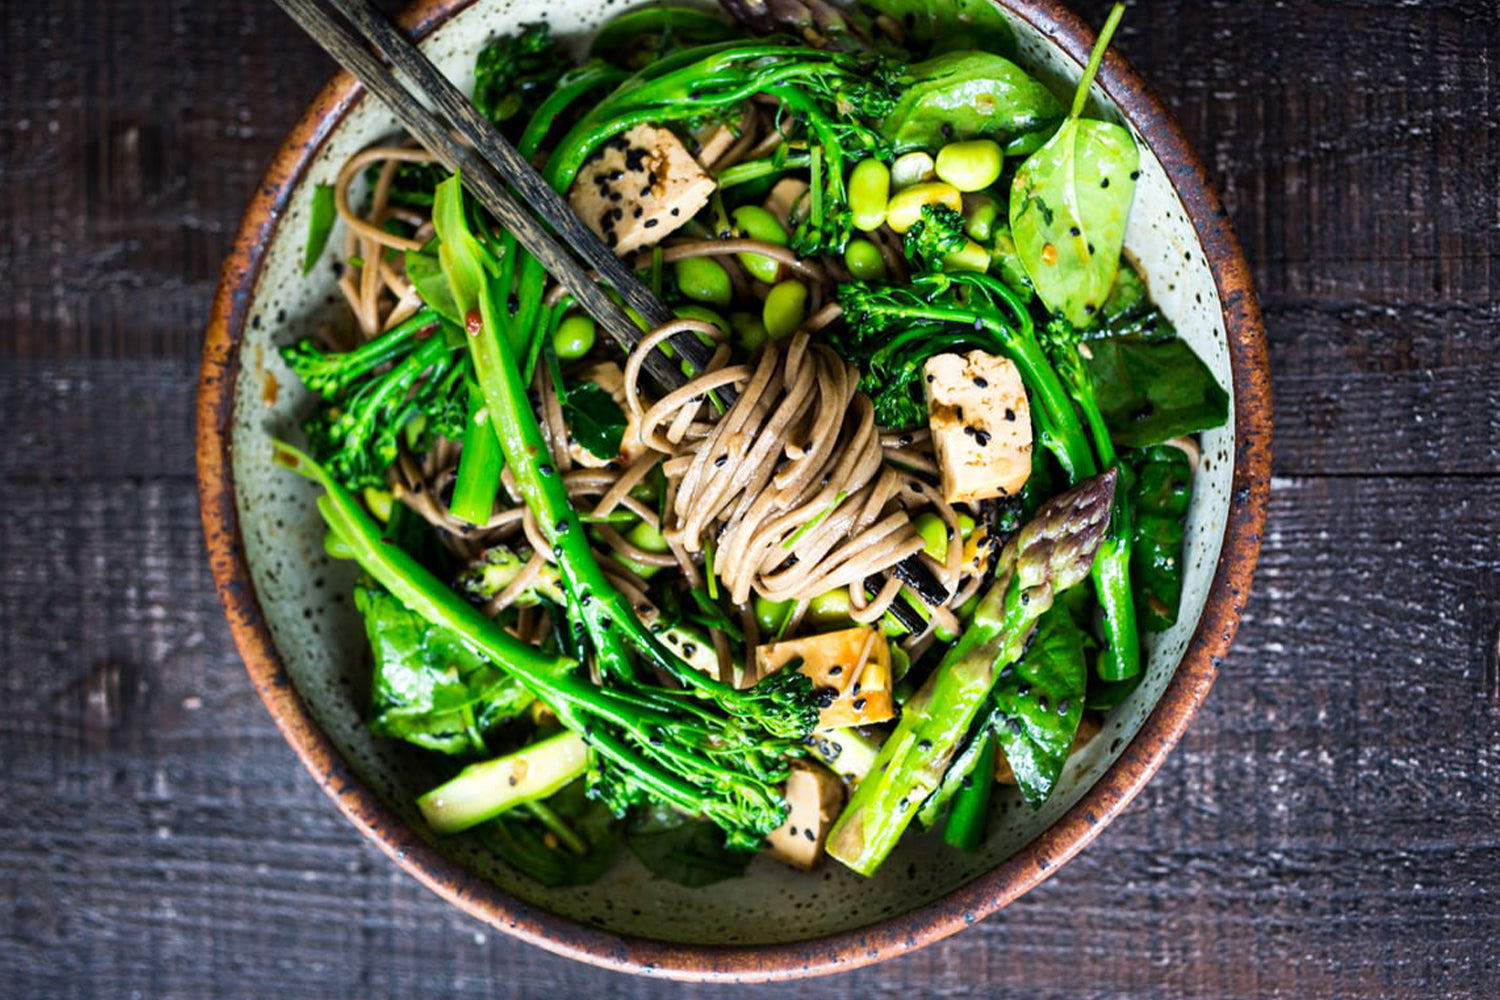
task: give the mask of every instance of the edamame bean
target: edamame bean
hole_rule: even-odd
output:
[[[963,192],[980,191],[990,186],[998,179],[1003,162],[1003,155],[998,144],[988,139],[976,139],[948,144],[939,151],[935,164],[935,171],[938,177]]]
[[[825,593],[813,598],[808,604],[807,619],[816,626],[847,625],[852,621],[850,617],[851,605],[848,588],[843,587]]]
[[[659,530],[643,519],[627,532],[625,536],[628,541],[639,548],[648,552],[657,553],[666,553],[669,549],[667,541]]]
[[[982,243],[988,242],[994,233],[994,224],[1000,213],[1000,206],[996,199],[986,193],[972,193],[964,197],[965,215],[965,233],[971,238]]]
[[[891,197],[887,207],[887,223],[897,234],[905,234],[921,217],[921,208],[926,205],[943,205],[958,213],[962,207],[962,196],[958,190],[945,182],[936,181],[917,184],[899,191]]]
[[[767,330],[761,318],[751,313],[738,312],[731,315],[730,322],[740,346],[748,352],[754,352],[768,340]]]
[[[682,259],[674,264],[674,273],[680,290],[688,298],[720,306],[727,306],[732,300],[733,290],[729,275],[720,264],[708,257]]]
[[[362,493],[366,508],[375,519],[383,523],[388,522],[392,514],[393,496],[390,491],[373,487],[365,487]]]
[[[923,551],[942,564],[947,559],[948,537],[948,529],[946,523],[938,516],[930,512],[922,512],[913,519],[913,525],[924,542]]]
[[[854,228],[867,232],[877,229],[885,221],[890,189],[891,175],[886,166],[877,159],[871,158],[862,161],[853,168],[848,184],[847,196]]]
[[[714,326],[727,336],[732,331],[728,322],[718,313],[704,306],[694,303],[689,303],[676,306],[672,309],[675,315],[680,318],[693,319],[708,323]]]
[[[754,597],[754,610],[757,621],[763,633],[773,636],[779,632],[783,623],[793,607],[793,601],[787,601],[779,602],[771,601],[758,594]]]
[[[877,281],[886,279],[887,271],[884,259],[879,250],[872,242],[861,239],[851,239],[847,245],[844,256],[845,265],[855,278],[866,281]]]
[[[585,356],[594,346],[596,339],[596,323],[590,316],[575,313],[564,318],[553,333],[552,344],[559,359],[566,361],[576,360]]]
[[[747,238],[786,247],[789,241],[788,234],[774,214],[760,206],[746,205],[733,210],[732,217],[734,227]],[[779,261],[763,255],[750,253],[741,253],[736,256],[752,276],[768,283],[774,283],[780,275],[782,265]]]
[[[891,166],[891,188],[898,191],[916,184],[933,180],[935,176],[935,164],[933,158],[924,151],[915,151],[904,154],[896,159]]]
[[[991,258],[990,252],[974,240],[968,240],[962,249],[946,255],[943,260],[943,272],[965,272],[984,273],[989,269]]]
[[[967,540],[974,530],[976,526],[976,522],[970,515],[960,512],[956,516],[961,537]]]
[[[763,305],[762,318],[767,336],[773,340],[780,340],[790,335],[800,327],[806,316],[808,289],[801,281],[788,280],[779,283],[770,290]]]

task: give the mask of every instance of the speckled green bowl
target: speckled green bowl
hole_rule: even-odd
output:
[[[974,854],[953,853],[932,836],[909,836],[875,879],[863,879],[831,863],[808,875],[756,858],[744,879],[692,890],[655,878],[628,856],[599,883],[579,888],[547,889],[494,858],[465,836],[437,842],[423,831],[411,801],[434,780],[421,753],[371,736],[360,720],[368,654],[350,596],[352,567],[326,558],[312,486],[269,462],[272,434],[290,434],[311,403],[274,349],[323,323],[349,322],[328,267],[303,278],[299,260],[313,184],[331,181],[345,157],[397,129],[394,118],[342,74],[327,86],[292,132],[250,204],[220,287],[204,352],[198,431],[201,508],[216,579],[240,650],[270,712],[313,775],[359,828],[416,877],[484,922],[560,953],[614,968],[685,978],[772,979],[821,973],[873,962],[936,940],[985,916],[1048,876],[1110,821],[1157,768],[1206,694],[1234,631],[1256,557],[1269,477],[1269,396],[1263,336],[1247,269],[1222,208],[1175,123],[1122,60],[1111,53],[1094,88],[1097,110],[1130,126],[1142,146],[1141,179],[1126,245],[1148,277],[1152,295],[1233,396],[1233,422],[1206,435],[1186,537],[1187,570],[1179,625],[1150,641],[1146,681],[1106,722],[1102,733],[1069,763],[1060,787],[1044,809],[1033,812],[1012,793],[998,796],[985,844]],[[475,54],[487,39],[544,17],[559,34],[583,36],[616,7],[579,0],[423,0],[403,17],[441,68],[468,88]],[[1015,28],[1024,64],[1064,93],[1080,73],[1094,35],[1060,5],[1040,0],[1001,3]]]

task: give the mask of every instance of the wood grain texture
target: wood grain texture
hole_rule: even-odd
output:
[[[1165,768],[1100,840],[1036,891],[971,931],[890,964],[801,985],[738,989],[669,985],[600,972],[518,944],[452,911],[365,844],[306,777],[258,704],[231,646],[203,559],[192,480],[192,374],[213,285],[243,204],[280,137],[331,67],[262,0],[0,3],[0,331],[0,485],[0,997],[486,996],[1135,997],[1499,996],[1500,948],[1500,306],[1500,12],[1492,2],[1347,0],[1274,5],[1166,0],[1134,5],[1118,44],[1175,109],[1221,185],[1261,284],[1275,374],[1278,476],[1256,589],[1216,690]],[[1077,6],[1097,23],[1108,4],[1090,0]]]

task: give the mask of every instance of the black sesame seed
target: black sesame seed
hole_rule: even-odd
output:
[[[866,698],[858,698],[851,704],[855,711],[862,711],[866,704]]]
[[[1068,714],[1070,703],[1069,699],[1064,698],[1060,701],[1057,707],[1058,715],[1065,716]]]
[[[646,220],[642,226],[647,229],[653,228],[659,225],[659,220],[655,218],[651,218]]]
[[[924,752],[928,752],[932,749],[932,745],[931,741],[925,739],[919,742],[918,747],[919,751]]]
[[[812,842],[816,842],[816,836],[814,832],[811,828],[804,828],[803,834],[806,840]]]
[[[1050,707],[1050,702],[1046,695],[1043,694],[1038,696],[1038,707],[1043,712],[1049,711]]]
[[[986,431],[980,430],[975,432],[976,443],[981,447],[986,447],[991,439],[991,434]]]
[[[691,658],[697,653],[697,646],[693,643],[684,643],[681,648],[682,654],[686,658]]]
[[[841,674],[843,670],[842,665],[836,664],[830,668],[829,673],[830,676],[837,676]]]
[[[972,379],[973,384],[978,388],[983,389],[988,388],[988,380],[981,376],[974,376]]]
[[[550,476],[555,473],[555,469],[551,464],[543,463],[538,468],[539,473],[544,476]]]
[[[1006,408],[1004,412],[1004,417],[1007,422],[1014,422],[1016,419],[1016,414],[1014,410],[1010,408]]]
[[[1070,229],[1070,233],[1073,237],[1077,237],[1081,235],[1081,229],[1077,226],[1071,226]]]
[[[1100,183],[1100,188],[1108,188],[1110,185],[1110,180],[1108,177],[1104,177]]]
[[[715,467],[721,467],[728,463],[728,454],[717,456],[714,462]]]
[[[673,207],[670,211],[670,215],[674,217],[680,216],[680,207]]]
[[[963,432],[967,435],[972,437],[976,435],[976,429],[969,425],[964,425]]]

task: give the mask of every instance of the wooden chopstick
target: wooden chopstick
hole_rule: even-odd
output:
[[[672,314],[603,243],[462,94],[394,26],[364,0],[276,0],[301,28],[395,113],[411,134],[449,169],[459,173],[464,185],[507,230],[563,285],[625,351],[633,350],[643,334],[621,307],[505,188],[509,182],[618,292],[653,327],[673,320]],[[367,46],[369,40],[397,67],[409,75],[473,146],[461,142],[396,79],[394,75]],[[683,371],[655,350],[643,362],[649,374],[665,388],[683,385]],[[696,336],[680,335],[671,339],[675,354],[700,371],[707,367],[709,351]],[[364,41],[326,7],[329,3],[368,37]]]

